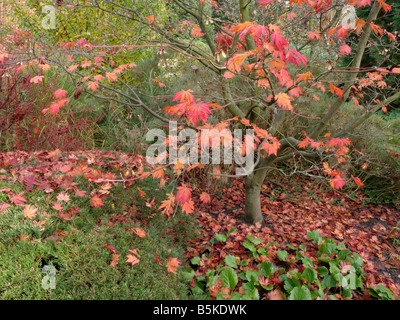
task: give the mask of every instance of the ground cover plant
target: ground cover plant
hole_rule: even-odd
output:
[[[105,182],[94,182],[101,177],[113,177],[128,170],[140,170],[142,158],[138,156],[106,152],[87,152],[67,153],[43,151],[29,154],[22,152],[1,154],[0,209],[1,218],[0,227],[0,264],[2,270],[0,280],[0,298],[6,299],[186,299],[188,288],[176,271],[184,257],[183,242],[195,235],[193,218],[181,214],[168,221],[155,213],[155,198],[162,196],[163,190],[156,191],[155,184],[135,185],[128,189]],[[42,271],[44,266],[55,267],[55,290],[48,290],[41,285],[45,275]]]

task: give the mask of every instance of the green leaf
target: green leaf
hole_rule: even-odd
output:
[[[226,242],[227,238],[227,236],[223,234],[215,233],[215,239],[218,241],[222,242]]]
[[[328,263],[330,262],[328,261],[331,261],[330,257],[324,256],[320,257],[318,257],[317,260],[321,262]]]
[[[331,261],[330,263],[329,261],[330,268],[330,270],[329,268],[331,274],[334,275],[338,274],[339,272],[340,274],[340,270],[335,263]]]
[[[259,272],[254,270],[246,270],[245,273],[246,274],[246,278],[249,282],[253,283],[257,283],[258,281]]]
[[[191,259],[191,264],[195,265],[199,265],[201,258],[199,257],[195,257]]]
[[[286,262],[286,258],[288,257],[288,252],[284,250],[279,250],[277,253],[277,255],[279,259],[280,260]]]
[[[317,243],[319,245],[321,242],[323,238],[320,235],[317,231],[313,230],[313,231],[307,233],[307,238],[310,239],[314,240],[313,243]]]
[[[261,285],[265,290],[269,291],[273,289],[275,287],[271,284],[267,286],[261,284]]]
[[[302,259],[301,260],[304,266],[306,267],[310,267],[314,266],[314,262],[309,258],[304,256],[300,258]]]
[[[254,287],[254,283],[252,282],[248,282],[250,283],[243,283],[242,287],[246,294],[247,295],[252,299],[257,300],[259,300],[259,293],[257,289],[257,288]]]
[[[344,250],[339,250],[338,257],[340,260],[344,260],[346,257],[347,256],[348,256],[351,251],[348,249],[342,249]]]
[[[275,269],[272,263],[268,262],[264,262],[260,264],[259,263],[258,269],[259,267],[259,270],[262,274],[263,276],[268,277],[274,272],[275,272]]]
[[[353,253],[353,256],[354,262],[357,266],[361,267],[364,263],[363,259],[360,257],[358,253]]]
[[[231,255],[227,255],[224,260],[225,264],[228,266],[236,269],[237,267],[237,258],[235,256]]]
[[[310,268],[306,268],[303,272],[303,276],[307,279],[308,283],[313,283],[317,278],[317,274],[316,270]]]
[[[241,300],[243,296],[241,293],[237,292],[234,292],[231,294],[231,298],[227,299],[228,300]]]
[[[321,283],[325,288],[336,287],[337,283],[337,281],[333,276],[329,275],[325,276]]]
[[[259,255],[263,255],[268,256],[268,254],[266,250],[262,247],[258,247],[260,248],[257,248],[257,251]]]
[[[247,260],[243,260],[240,262],[240,266],[247,266],[249,263],[249,261]]]
[[[255,245],[257,245],[261,243],[262,241],[260,239],[252,237],[253,236],[247,235],[248,240],[250,241]]]
[[[249,250],[253,253],[256,253],[256,249],[254,245],[250,242],[248,241],[244,241],[243,244],[243,246]]]
[[[238,278],[236,272],[231,268],[225,268],[220,272],[219,276],[223,282],[225,286],[230,287],[233,291],[236,286],[238,282]]]
[[[311,294],[308,288],[304,286],[300,286],[302,287],[295,287],[291,292],[288,298],[288,300],[311,300]]]
[[[270,247],[271,246],[278,245],[278,243],[277,242],[274,242],[266,244],[266,248]]]
[[[291,292],[294,288],[302,286],[301,285],[297,278],[287,278],[284,283],[284,287],[287,292]]]
[[[195,272],[192,268],[191,271],[187,272],[188,271],[183,271],[182,274],[184,278],[186,281],[190,281],[195,275]]]
[[[324,266],[320,267],[317,268],[318,274],[322,277],[323,277],[329,274],[329,270]]]

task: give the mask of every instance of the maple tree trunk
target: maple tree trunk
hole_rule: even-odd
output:
[[[245,182],[245,221],[250,224],[261,223],[263,222],[263,218],[261,208],[261,188],[267,172],[266,168],[263,170],[258,170],[246,177]]]

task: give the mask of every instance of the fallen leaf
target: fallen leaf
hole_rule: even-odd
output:
[[[169,257],[166,265],[167,269],[167,271],[172,273],[177,274],[177,268],[180,266],[181,262],[178,258],[173,257]]]
[[[32,206],[32,205],[28,205],[24,208],[23,213],[24,217],[31,219],[34,217],[35,217],[36,213],[38,209]]]

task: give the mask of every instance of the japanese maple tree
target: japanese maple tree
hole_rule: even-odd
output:
[[[370,42],[371,33],[396,41],[396,36],[382,29],[376,19],[380,11],[389,12],[392,6],[383,0],[289,0],[237,0],[233,1],[215,0],[169,0],[163,2],[169,14],[158,12],[140,1],[87,1],[62,2],[71,9],[96,10],[102,14],[116,16],[122,20],[136,23],[138,30],[125,30],[127,35],[118,30],[109,30],[110,34],[116,34],[122,43],[115,45],[115,37],[111,45],[104,39],[87,40],[83,35],[78,35],[73,42],[58,42],[65,56],[61,59],[45,46],[28,54],[30,63],[57,65],[70,75],[76,85],[75,98],[85,91],[95,96],[134,108],[140,108],[162,123],[177,121],[180,128],[190,128],[199,131],[212,128],[220,142],[215,143],[212,136],[199,148],[199,152],[235,141],[245,156],[253,149],[255,168],[243,176],[246,184],[245,219],[250,223],[263,222],[260,199],[261,187],[269,171],[277,169],[283,163],[314,159],[309,169],[297,171],[313,175],[326,176],[333,188],[340,189],[351,179],[360,187],[364,183],[357,177],[349,177],[342,166],[350,159],[352,142],[347,136],[363,124],[372,114],[400,98],[398,88],[388,88],[384,80],[387,75],[400,73],[400,67],[384,68],[379,65],[361,68],[361,61],[367,47],[375,44]],[[134,61],[117,64],[114,58],[118,53],[155,48],[161,56],[168,50],[193,62],[193,70],[205,76],[198,78],[199,84],[196,88],[190,87],[174,92],[168,92],[168,85],[157,79],[151,79],[170,94],[168,107],[145,104],[139,84],[131,83],[126,75],[137,65]],[[170,193],[159,210],[170,216],[178,204],[185,213],[194,211],[190,181],[180,183],[176,194]],[[158,166],[151,173],[153,177],[165,179],[164,170],[170,164],[176,174],[203,165],[178,160],[177,162]],[[54,103],[44,111],[55,114],[72,98],[61,88],[54,93]],[[358,8],[371,7],[367,19],[342,17],[346,6]],[[380,84],[379,99],[362,100],[362,88],[372,84]],[[351,101],[355,115],[335,125],[343,106]],[[213,176],[237,176],[225,166],[213,169]],[[171,151],[173,139],[170,135],[166,140],[166,153],[158,155],[159,160],[167,159]],[[239,129],[244,133],[239,141],[228,130]],[[10,53],[0,47],[0,64]],[[351,65],[339,67],[343,57],[351,58]],[[200,196],[204,203],[210,202],[209,194],[204,193]],[[254,141],[250,140],[246,129],[254,130]],[[356,36],[357,42],[347,43],[349,35]],[[129,262],[135,263],[136,256],[129,255]],[[33,78],[31,82],[41,82],[43,78]],[[330,101],[321,109],[320,101]],[[141,29],[146,29],[146,37],[140,34]]]

